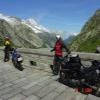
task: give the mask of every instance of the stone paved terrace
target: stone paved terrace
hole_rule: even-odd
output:
[[[20,72],[20,71],[14,68],[11,62],[11,61],[4,63],[2,59],[3,57],[1,55],[3,55],[2,51],[1,53],[0,51],[0,100],[100,100],[100,98],[90,95],[84,95],[75,91],[75,90],[57,82],[57,78],[56,76],[52,76],[52,74],[50,70],[49,65],[51,62],[52,58],[42,57],[35,55],[31,57],[27,55],[23,54],[24,60],[23,67],[25,68],[24,71]],[[29,63],[29,59],[33,60],[31,59],[38,61],[37,66],[30,66]]]

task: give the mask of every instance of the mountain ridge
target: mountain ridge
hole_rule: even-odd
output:
[[[98,9],[94,14],[85,24],[81,30],[80,34],[77,36],[75,38],[72,42],[70,48],[72,48],[70,49],[74,51],[89,52],[95,52],[97,46],[100,45],[100,9]]]
[[[43,46],[45,45],[43,44],[47,45],[44,47],[49,47],[48,41],[46,42],[44,42],[44,37],[43,39],[44,34],[47,35],[53,35],[55,34],[51,34],[48,30],[49,29],[47,29],[41,25],[40,26],[37,22],[36,23],[34,19],[28,20],[25,21],[24,19],[24,21],[19,18],[8,16],[6,16],[2,14],[0,14],[0,39],[1,43],[0,45],[3,45],[3,40],[5,36],[10,36],[12,41],[13,41],[13,44],[18,47],[34,48],[39,48]],[[43,37],[42,34],[41,35],[41,39],[40,37],[40,33],[43,33]],[[56,39],[52,38],[51,42],[54,42],[52,41]],[[30,23],[27,22],[30,21]]]

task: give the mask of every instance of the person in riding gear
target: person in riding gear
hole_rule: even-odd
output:
[[[4,59],[5,63],[7,61],[9,61],[9,55],[11,48],[11,41],[9,37],[5,37],[4,44],[5,48],[4,49],[5,57],[4,55]]]
[[[61,63],[61,60],[63,56],[63,47],[66,51],[66,53],[67,51],[69,55],[70,52],[68,48],[67,48],[62,40],[60,35],[56,35],[56,38],[57,40],[54,47],[51,51],[51,52],[55,51],[54,62],[54,71],[55,69],[54,74],[57,75],[58,75],[60,67],[61,66],[57,65]]]

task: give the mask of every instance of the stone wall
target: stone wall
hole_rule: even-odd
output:
[[[45,57],[50,59],[54,56],[54,52],[50,52],[51,49],[43,49],[45,48],[39,49],[32,49],[20,48],[22,49],[17,49],[19,52],[25,55],[30,56],[29,58],[32,58],[30,57],[34,55],[35,58],[35,56],[40,57]],[[100,54],[95,53],[91,53],[77,52],[73,52],[70,54],[79,54],[80,58],[81,58],[85,60],[100,60]],[[0,48],[1,52],[3,49],[4,48]],[[66,54],[65,52],[64,54]]]

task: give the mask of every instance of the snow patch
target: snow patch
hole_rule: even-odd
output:
[[[30,18],[31,19],[24,20],[21,22],[31,28],[35,33],[39,33],[48,32],[50,31],[44,27],[43,26],[38,24],[34,19]]]
[[[8,16],[6,16],[2,14],[0,14],[0,19],[2,19],[6,21],[11,24],[17,24],[19,22],[16,18]]]
[[[80,33],[71,33],[75,36],[76,36]]]
[[[20,23],[24,24],[31,28],[35,33],[39,33],[48,32],[50,31],[44,27],[41,25],[40,25],[32,18],[26,20],[22,20],[15,17],[8,16],[1,14],[0,15],[0,19],[3,19],[12,25],[16,25]]]

